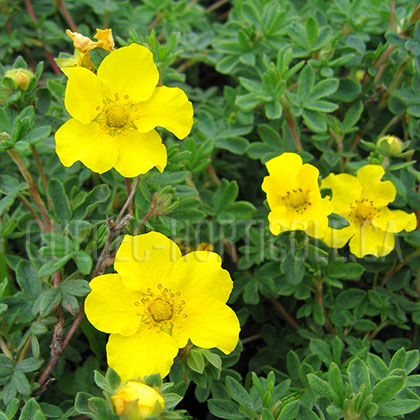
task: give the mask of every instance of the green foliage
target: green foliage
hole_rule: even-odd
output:
[[[271,235],[267,221],[268,207],[260,185],[267,173],[264,163],[283,152],[296,152],[319,169],[321,179],[332,173],[354,173],[367,163],[382,165],[398,191],[391,208],[419,214],[420,93],[420,15],[418,1],[384,2],[373,0],[301,1],[281,0],[189,1],[185,0],[103,1],[76,0],[53,2],[1,2],[0,33],[0,311],[0,420],[63,419],[85,416],[101,420],[117,419],[110,398],[122,385],[117,373],[106,367],[106,335],[94,329],[83,316],[83,299],[90,292],[89,281],[100,272],[112,272],[113,260],[123,235],[159,231],[176,240],[184,252],[214,248],[235,284],[229,302],[241,321],[241,341],[231,355],[189,344],[180,351],[167,379],[154,374],[144,380],[163,394],[166,403],[162,419],[203,418],[277,420],[365,420],[418,419],[420,411],[419,339],[420,311],[420,230],[398,234],[394,251],[385,257],[354,258],[346,247],[336,250],[300,231]],[[69,117],[64,105],[66,78],[57,68],[52,58],[73,56],[73,47],[64,30],[75,25],[81,33],[92,38],[95,28],[112,27],[117,48],[135,42],[146,45],[152,52],[164,85],[182,87],[194,105],[194,128],[182,143],[165,130],[159,129],[168,151],[168,163],[163,174],[154,169],[136,180],[125,180],[114,170],[97,175],[78,163],[66,169],[55,155],[54,133]],[[345,228],[348,222],[336,213],[329,216],[330,228]],[[108,52],[97,48],[89,53],[96,69]],[[380,140],[389,134],[400,138],[396,148]],[[23,69],[24,81],[9,71]]]

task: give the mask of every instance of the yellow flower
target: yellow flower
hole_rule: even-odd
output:
[[[155,166],[162,172],[166,165],[167,153],[160,136],[155,129],[158,126],[163,127],[175,134],[181,140],[190,133],[193,121],[193,108],[186,95],[180,88],[158,87],[159,73],[153,61],[153,55],[148,49],[137,44],[117,49],[104,58],[97,71],[97,75],[83,67],[75,67],[67,70],[68,79],[65,95],[65,107],[73,118],[60,127],[55,136],[57,155],[64,166],[68,167],[79,160],[93,172],[102,173],[114,168],[124,177],[133,177],[147,172]]]
[[[325,233],[328,226],[328,215],[333,211],[329,199],[321,197],[318,183],[319,171],[313,165],[303,164],[300,155],[293,153],[284,153],[270,160],[266,164],[269,175],[264,178],[262,188],[267,194],[267,201],[271,211],[268,216],[270,224],[270,231],[275,235],[292,230],[303,230],[309,235],[315,237],[322,237]]]
[[[143,419],[152,415],[156,415],[162,412],[164,407],[164,399],[160,393],[155,389],[142,382],[130,380],[118,391],[111,398],[116,414],[125,419]]]
[[[135,236],[126,235],[116,255],[114,267],[118,274],[107,274],[96,277],[90,283],[91,291],[85,302],[85,309],[88,320],[99,330],[111,334],[107,346],[108,365],[118,372],[123,380],[158,373],[163,377],[167,375],[180,348],[186,347],[189,338],[194,345],[205,348],[216,347],[228,355],[236,346],[240,329],[238,320],[233,310],[226,305],[232,288],[232,281],[228,272],[221,268],[221,259],[217,254],[205,251],[197,251],[183,256],[175,243],[160,233],[151,232],[143,235]]]
[[[369,253],[378,257],[386,255],[394,249],[395,243],[394,233],[415,230],[417,223],[414,213],[409,214],[400,210],[391,210],[386,206],[395,199],[396,191],[395,187],[391,181],[380,181],[385,171],[380,165],[367,165],[358,170],[357,177],[348,174],[330,175],[322,182],[322,188],[330,188],[332,192],[332,202],[334,206],[334,212],[346,218],[350,225],[341,229],[329,229],[327,234],[323,240],[332,247],[341,248],[350,240],[350,251],[360,259]]]

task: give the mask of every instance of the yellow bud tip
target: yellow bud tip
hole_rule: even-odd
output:
[[[156,415],[162,412],[164,407],[164,400],[161,394],[155,389],[142,382],[130,380],[115,394],[111,398],[116,414],[120,415],[124,414],[124,417],[130,420],[147,418],[152,415]]]
[[[378,148],[384,155],[389,156],[397,156],[402,153],[403,143],[398,137],[390,135],[388,135],[379,139],[377,143]]]
[[[5,77],[12,79],[15,83],[17,88],[20,90],[26,90],[30,82],[35,76],[35,74],[31,71],[27,69],[19,68],[9,70],[5,73]]]

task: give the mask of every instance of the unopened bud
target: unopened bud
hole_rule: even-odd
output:
[[[387,135],[378,140],[377,146],[379,151],[380,151],[386,156],[397,156],[401,154],[403,148],[403,144],[401,140],[395,136],[389,135]]]
[[[116,414],[124,419],[131,420],[143,419],[153,415],[156,415],[162,412],[164,408],[164,399],[160,393],[154,388],[149,386],[142,382],[130,380],[118,391],[111,398]]]
[[[22,68],[18,68],[9,70],[5,73],[5,77],[12,79],[15,83],[17,88],[20,90],[26,90],[30,82],[35,76],[35,74],[30,70]]]

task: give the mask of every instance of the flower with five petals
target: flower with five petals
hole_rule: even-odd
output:
[[[85,300],[85,309],[88,320],[99,330],[111,334],[107,346],[108,365],[117,372],[123,380],[158,373],[163,377],[167,375],[180,348],[185,347],[190,339],[194,345],[204,348],[216,347],[227,354],[233,351],[238,342],[240,327],[235,312],[226,304],[232,289],[232,281],[228,272],[221,268],[221,259],[216,253],[204,251],[196,251],[183,256],[175,242],[157,232],[151,232],[142,235],[134,236],[126,235],[116,254],[114,267],[118,274],[107,274],[96,277],[90,282],[91,291]]]
[[[68,167],[79,160],[93,172],[102,173],[114,168],[124,177],[133,177],[147,172],[155,166],[161,171],[166,167],[167,153],[160,136],[155,129],[157,126],[164,127],[181,140],[190,133],[193,121],[193,108],[185,93],[179,88],[157,86],[159,79],[159,72],[153,61],[153,55],[148,49],[135,43],[113,51],[100,63],[96,74],[83,67],[75,67],[65,70],[68,78],[65,94],[65,105],[72,118],[59,128],[55,136],[57,154],[63,165]]]
[[[391,181],[380,181],[386,171],[379,165],[366,165],[358,170],[356,177],[349,174],[331,174],[322,182],[321,187],[332,189],[332,202],[334,206],[334,212],[347,219],[349,226],[339,229],[329,228],[323,240],[330,246],[341,249],[349,240],[350,251],[359,258],[369,254],[379,257],[387,255],[395,248],[395,233],[414,230],[418,224],[414,213],[409,214],[401,210],[392,210],[387,207],[396,197],[396,189]]]
[[[264,178],[262,189],[267,195],[267,201],[271,211],[268,216],[270,230],[275,236],[285,231],[302,230],[312,237],[322,237],[325,233],[328,226],[328,216],[333,210],[328,198],[321,198],[318,181],[319,173],[317,168],[309,164],[303,164],[301,157],[295,153],[284,153],[266,162],[266,166],[270,175]]]

